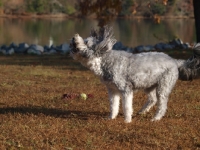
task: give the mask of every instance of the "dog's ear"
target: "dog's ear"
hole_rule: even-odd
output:
[[[113,45],[115,44],[117,40],[114,38],[113,37],[113,30],[112,28],[108,26],[104,26],[103,28],[100,28],[99,33],[97,37],[98,37],[98,43],[95,47],[95,50],[100,52],[101,53],[102,53],[112,50]]]
[[[111,50],[112,50],[113,46],[116,42],[116,40],[114,39],[107,39],[105,40],[104,38],[104,40],[95,46],[95,50],[100,52],[101,53],[107,52]]]

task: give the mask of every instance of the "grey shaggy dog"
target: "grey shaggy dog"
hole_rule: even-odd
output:
[[[178,60],[174,59],[163,53],[155,52],[151,52],[134,54],[123,51],[111,50],[116,41],[113,36],[112,28],[106,26],[98,30],[100,31],[92,30],[91,32],[91,36],[85,39],[84,39],[77,34],[71,39],[70,48],[71,46],[71,54],[73,58],[81,63],[95,73],[107,87],[109,96],[110,106],[111,111],[110,115],[110,119],[115,119],[119,112],[120,96],[122,99],[122,105],[126,123],[131,122],[132,118],[133,110],[132,106],[133,100],[133,92],[137,90],[143,89],[148,95],[148,99],[147,103],[143,106],[139,112],[139,114],[144,114],[147,112],[157,103],[158,107],[155,115],[152,120],[153,121],[159,120],[164,116],[166,112],[169,94],[170,94],[178,78],[185,80],[190,80],[194,78],[199,75],[200,65],[200,44],[197,44],[194,48],[194,55],[190,59],[186,60]]]

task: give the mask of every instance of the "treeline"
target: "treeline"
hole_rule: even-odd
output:
[[[61,13],[71,15],[77,13],[77,9],[75,7],[75,1],[73,0],[12,0],[8,1],[4,0],[0,0],[0,9],[2,9],[4,14],[14,15],[29,14],[35,14],[39,15],[46,14],[56,14]]]
[[[107,1],[101,0],[8,0],[10,1],[4,0],[0,0],[0,9],[2,9],[5,14],[15,14],[32,13],[40,15],[41,14],[56,14],[61,13],[66,14],[72,16],[79,16],[84,17],[82,16],[103,17],[107,16],[126,17],[131,17],[138,16],[151,17],[155,15],[163,16],[167,15],[176,16],[189,16],[193,15],[192,0],[169,0],[165,4],[163,0],[147,0],[149,1],[143,0],[105,0]]]
[[[54,13],[52,14],[59,13],[65,13],[70,15],[76,12],[75,7],[67,3],[64,2],[60,3],[62,2],[55,0],[25,0],[26,6],[26,11],[29,12],[40,14],[45,14]]]

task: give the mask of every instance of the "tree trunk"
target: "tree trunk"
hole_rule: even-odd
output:
[[[197,43],[200,42],[200,0],[193,0],[194,14],[195,21],[196,33],[196,37],[197,39],[196,38],[197,42],[196,40]]]

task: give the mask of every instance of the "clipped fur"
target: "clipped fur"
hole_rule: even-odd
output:
[[[160,120],[165,114],[167,109],[168,98],[178,78],[185,80],[190,80],[195,78],[198,74],[200,66],[200,61],[198,53],[198,49],[200,46],[198,45],[194,47],[195,51],[194,56],[187,60],[178,60],[174,59],[163,53],[153,52],[134,54],[123,51],[111,50],[116,41],[113,37],[112,27],[105,26],[98,31],[94,30],[91,31],[91,36],[85,39],[84,39],[77,34],[73,37],[70,44],[71,48],[71,54],[73,58],[81,63],[95,73],[107,87],[109,96],[111,114],[110,112],[110,119],[114,119],[118,115],[120,102],[120,97],[122,101],[123,110],[125,118],[125,122],[129,123],[132,119],[133,110],[132,106],[133,102],[133,93],[135,90],[142,89],[148,94],[148,99],[146,104],[142,108],[139,112],[140,114],[144,114],[147,112],[157,103],[158,106],[157,111],[152,121]]]

